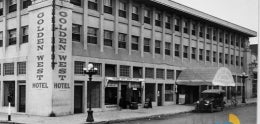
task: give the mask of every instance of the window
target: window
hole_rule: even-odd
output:
[[[206,61],[210,61],[210,50],[206,50]]]
[[[134,6],[133,6],[132,9],[132,20],[139,21],[139,17],[138,10],[139,12],[138,7]]]
[[[226,32],[225,37],[225,43],[228,44],[229,44],[229,40],[228,36],[229,36]]]
[[[28,26],[24,26],[26,27],[22,27],[22,43],[28,43]]]
[[[156,11],[155,18],[155,26],[159,26],[160,28],[161,24],[161,13],[157,12]]]
[[[23,6],[23,9],[28,8],[28,6],[29,6],[32,4],[31,0],[23,0],[23,4],[22,2]]]
[[[13,30],[9,30],[9,45],[13,45],[16,44],[16,29],[11,29]]]
[[[174,79],[174,70],[168,70],[167,68],[167,79]]]
[[[112,14],[112,0],[104,0],[104,13]]]
[[[173,19],[176,21],[174,21],[175,25],[175,31],[180,31],[180,19],[178,18]]]
[[[4,106],[8,106],[9,104],[9,98],[11,101],[10,103],[13,108],[15,105],[15,82],[13,81],[4,81],[3,84],[4,84],[3,88],[4,98],[3,97],[4,102]]]
[[[243,37],[242,40],[240,43],[240,47],[243,48],[245,47],[245,39]]]
[[[90,27],[88,27],[88,40],[87,38],[88,42],[88,43],[97,44],[97,31],[98,29]]]
[[[173,95],[174,97],[174,92],[173,88],[174,90],[174,85],[172,84],[165,84],[165,101],[173,101],[174,99]]]
[[[75,61],[74,64],[74,74],[84,74],[83,68],[85,67],[85,62],[79,61]]]
[[[154,69],[152,68],[145,68],[145,78],[154,78]]]
[[[208,27],[207,30],[206,38],[208,39],[212,39],[210,38],[211,36],[211,27]]]
[[[138,52],[138,41],[139,43],[138,39],[139,41],[138,36],[132,36],[132,43],[131,47],[132,45],[132,50],[137,50]]]
[[[13,12],[17,10],[17,0],[8,0],[9,2],[9,13]]]
[[[182,71],[180,70],[176,70],[176,80],[178,78]]]
[[[101,74],[102,70],[102,63],[97,63],[89,62],[92,63],[94,68],[97,68],[97,74],[94,75],[100,75],[101,77],[102,73]]]
[[[199,49],[199,60],[203,60],[203,49]]]
[[[75,41],[80,42],[80,32],[81,26],[76,24],[73,24],[72,27],[72,41]]]
[[[129,77],[130,77],[130,66],[120,65],[120,76]]]
[[[120,33],[119,32],[118,39],[118,46],[119,48],[123,48],[126,49],[126,34]]]
[[[228,64],[228,60],[229,58],[228,54],[225,54],[225,64]]]
[[[244,62],[244,58],[242,56],[241,58],[241,66],[243,66]]]
[[[165,28],[170,29],[171,29],[171,17],[170,16],[166,16],[165,27]]]
[[[231,55],[231,65],[235,64],[234,63],[234,55]]]
[[[194,35],[195,37],[196,33],[196,24],[194,23],[192,23],[192,33],[191,31],[192,35]]]
[[[175,44],[175,56],[179,56],[177,57],[181,56],[179,54],[180,49],[180,45],[179,44]]]
[[[183,56],[184,58],[188,58],[188,46],[183,46]]]
[[[219,35],[219,42],[221,42],[222,44],[223,40],[223,32],[220,32]]]
[[[105,76],[108,77],[116,77],[117,74],[115,73],[117,73],[116,69],[116,65],[109,64],[105,64]]]
[[[122,2],[123,1],[119,1],[119,17],[127,18],[126,17],[126,3]]]
[[[216,41],[217,37],[216,39],[217,33],[217,31],[214,27],[213,32],[213,40]]]
[[[150,19],[151,21],[151,14],[150,10],[145,9],[144,12],[144,23],[150,24],[151,23]]]
[[[157,40],[155,42],[155,53],[160,54],[161,52],[161,41]]]
[[[111,31],[104,30],[104,45],[107,46],[113,46],[112,38],[113,32]]]
[[[171,43],[169,42],[165,42],[165,55],[171,55]]]
[[[3,14],[3,0],[0,0],[0,16],[4,15]]]
[[[156,78],[160,79],[164,79],[164,69],[156,69]]]
[[[148,38],[144,38],[144,52],[150,52],[150,39]]]
[[[0,47],[4,46],[3,45],[3,32],[0,32]]]
[[[185,20],[184,23],[183,31],[184,30],[183,32],[187,34],[188,34],[188,21]]]
[[[192,51],[191,55],[192,59],[196,59],[196,48],[194,47],[192,47]]]
[[[92,10],[96,10],[97,12],[98,9],[97,0],[88,0],[88,8]]]
[[[237,38],[236,42],[236,46],[239,47],[239,43],[240,43],[238,39],[240,38]]]
[[[236,64],[238,67],[239,63],[239,56],[236,56]]]
[[[234,35],[231,35],[231,45],[234,45]]]
[[[3,73],[4,71],[3,75],[14,75],[14,63],[5,63],[4,62],[3,67],[4,65],[3,70],[4,68]]]
[[[133,67],[133,78],[142,78],[143,76],[142,71],[142,67]]]
[[[17,65],[17,72],[18,76],[20,74],[26,74],[26,62],[18,62]]]
[[[216,62],[217,54],[217,52],[213,51],[213,62]]]
[[[219,53],[219,63],[222,63],[223,54],[221,53]]]
[[[203,32],[204,27],[201,25],[199,28],[199,37],[203,37],[201,38],[205,37],[203,36],[204,34],[204,30]]]

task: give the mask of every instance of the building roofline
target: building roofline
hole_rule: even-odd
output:
[[[247,35],[251,37],[255,37],[257,36],[257,32],[252,30],[238,25],[227,21],[211,15],[200,11],[187,6],[181,4],[171,0],[152,0],[150,1],[155,2],[165,6],[167,6],[169,7],[185,13],[195,16],[208,21],[218,24],[231,29],[236,30]]]

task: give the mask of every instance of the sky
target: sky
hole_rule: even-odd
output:
[[[238,25],[252,30],[258,32],[258,22],[259,24],[258,17],[258,11],[259,13],[258,6],[258,0],[171,0],[176,2],[192,8],[203,12],[219,18],[230,22]],[[254,38],[250,38],[250,44],[254,44],[258,43],[258,38],[256,37]]]

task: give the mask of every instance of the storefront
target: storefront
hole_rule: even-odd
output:
[[[144,88],[144,80],[142,79],[121,78],[110,77],[107,77],[105,83],[105,108],[108,109],[114,109],[118,107],[121,100],[122,103],[123,101],[122,108],[124,109],[129,107],[131,103],[136,103],[140,106],[142,105],[144,97],[143,86]]]
[[[235,83],[231,72],[228,68],[222,67],[220,68],[199,68],[187,69],[183,70],[176,81],[176,83],[178,86],[177,99],[178,103],[187,104],[191,104],[195,102],[200,98],[201,94],[200,94],[203,90],[210,89],[218,89],[222,87],[228,87],[227,91],[226,91],[229,96],[230,94],[230,88],[235,88]],[[178,101],[180,100],[178,99],[184,99],[182,100]]]

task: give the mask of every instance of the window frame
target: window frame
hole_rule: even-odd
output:
[[[171,42],[165,42],[165,55],[169,55],[170,57],[171,53]]]
[[[98,37],[98,28],[90,27],[88,27],[87,39],[87,43],[94,44],[98,44],[98,39],[97,41]],[[94,31],[90,33],[90,30]]]
[[[17,28],[8,30],[8,45],[10,46],[11,45],[15,45],[17,41],[16,42],[17,34],[16,29]]]
[[[96,0],[88,0],[88,9],[89,9],[93,10],[98,11],[98,1]]]
[[[127,42],[126,37],[127,39],[127,34],[122,33],[118,33],[118,48],[126,49],[127,47]]]
[[[81,25],[76,24],[72,24],[72,41],[82,42],[81,41]],[[78,30],[73,30],[76,29]]]
[[[105,30],[104,31],[103,35],[104,33],[104,46],[108,46],[113,47],[113,31]]]
[[[138,51],[139,49],[139,37],[137,36],[132,35],[132,36],[131,40],[132,38],[131,43],[131,50],[133,50]],[[135,39],[135,40],[134,41],[134,39]]]
[[[148,52],[148,54],[151,50],[150,46],[151,42],[151,39],[149,38],[144,38],[144,52]]]

